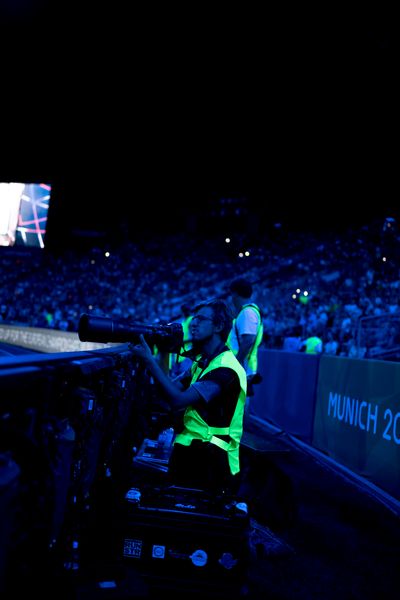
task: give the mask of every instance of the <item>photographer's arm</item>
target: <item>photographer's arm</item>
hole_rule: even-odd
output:
[[[143,360],[147,369],[148,369],[153,377],[163,389],[170,403],[173,410],[179,410],[199,400],[200,396],[196,389],[190,386],[187,390],[183,390],[179,382],[174,382],[164,371],[153,355],[150,348],[141,334],[140,339],[140,344],[134,345],[130,344],[130,349],[133,355]]]

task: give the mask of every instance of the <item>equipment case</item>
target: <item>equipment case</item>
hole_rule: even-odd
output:
[[[125,496],[118,537],[121,559],[141,573],[151,589],[167,589],[194,594],[206,591],[208,595],[220,595],[229,591],[238,595],[245,586],[247,565],[249,556],[249,521],[246,504],[232,497],[213,497],[200,490],[172,486],[155,488],[142,486],[129,489]]]

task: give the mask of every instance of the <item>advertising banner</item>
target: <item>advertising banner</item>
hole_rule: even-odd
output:
[[[312,445],[327,454],[338,462],[370,481],[396,498],[400,499],[400,363],[322,356],[320,361]]]

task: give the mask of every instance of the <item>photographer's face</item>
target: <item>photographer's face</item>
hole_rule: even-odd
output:
[[[200,341],[208,339],[214,334],[214,327],[213,313],[211,309],[207,307],[203,307],[194,315],[190,323],[190,328],[191,336],[193,341]]]

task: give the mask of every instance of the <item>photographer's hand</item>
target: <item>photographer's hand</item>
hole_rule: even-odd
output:
[[[147,363],[154,361],[154,357],[150,348],[147,343],[142,334],[139,337],[141,343],[134,345],[131,343],[129,344],[129,348],[133,355],[144,360]]]

